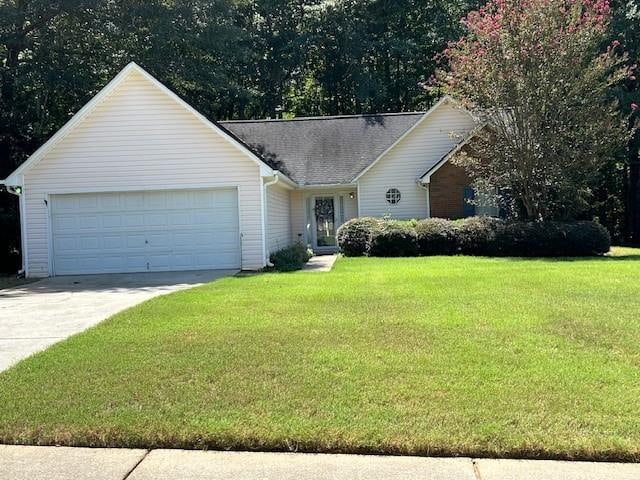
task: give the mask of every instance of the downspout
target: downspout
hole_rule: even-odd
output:
[[[431,218],[430,201],[430,197],[429,182],[425,183],[424,183],[419,179],[417,179],[416,182],[418,186],[426,191],[426,200],[427,214],[427,218]]]
[[[269,261],[270,254],[268,246],[268,231],[267,229],[268,225],[267,216],[268,212],[267,203],[267,187],[274,185],[279,182],[279,178],[278,171],[274,171],[274,179],[270,181],[263,184],[263,207],[264,235],[264,239],[265,263],[267,267],[271,267],[275,266]]]

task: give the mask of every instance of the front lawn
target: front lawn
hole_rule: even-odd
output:
[[[228,278],[201,287],[156,298],[21,363],[0,376],[0,443],[35,443],[102,446],[191,447],[492,456],[554,457],[640,460],[640,258],[633,249],[608,258],[560,260],[454,257],[395,259],[339,259],[331,273],[276,273]]]

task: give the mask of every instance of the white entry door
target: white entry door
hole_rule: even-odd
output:
[[[193,270],[206,269],[240,268],[241,264],[237,189],[227,189],[127,192],[51,195],[51,211],[53,272],[57,275],[74,274]]]

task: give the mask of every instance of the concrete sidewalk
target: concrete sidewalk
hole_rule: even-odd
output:
[[[407,457],[284,453],[261,453],[171,450],[101,449],[57,447],[9,446],[0,445],[0,480],[235,480],[467,480],[640,480],[640,464],[630,464],[525,460],[503,460],[459,458]]]
[[[337,259],[338,255],[336,254],[326,254],[324,255],[314,255],[303,267],[302,271],[317,272],[330,272]]]

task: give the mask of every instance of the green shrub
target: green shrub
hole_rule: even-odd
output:
[[[469,255],[545,257],[599,255],[608,252],[611,238],[605,228],[596,223],[587,221],[571,222],[511,222],[489,217],[472,217],[454,221],[435,218],[418,221],[400,221],[365,218],[347,221],[338,231],[338,242],[346,256],[399,256],[464,254]]]
[[[597,223],[588,221],[570,222],[549,222],[512,222],[506,223],[503,230],[498,234],[497,243],[498,253],[502,255],[536,257],[567,257],[600,255],[606,253],[610,247],[610,237],[606,229]]]
[[[401,222],[387,221],[372,232],[371,242],[369,252],[370,256],[389,257],[415,256],[418,254],[417,237],[415,229],[406,222]]]
[[[337,241],[342,253],[346,256],[360,256],[367,255],[369,251],[373,231],[377,230],[383,221],[377,218],[365,217],[352,219],[340,226],[337,232]]]
[[[504,221],[490,217],[478,216],[464,219],[457,222],[457,227],[455,231],[457,248],[458,252],[468,255],[496,255],[500,253],[496,240],[504,227]]]
[[[567,245],[574,255],[582,256],[601,255],[609,251],[611,244],[611,238],[609,232],[600,224],[588,221],[579,221],[571,224],[567,232]]]
[[[270,260],[276,270],[281,271],[289,271],[300,270],[307,262],[311,258],[312,254],[305,246],[300,243],[296,243],[275,252],[270,255]]]
[[[455,253],[457,248],[456,241],[456,235],[457,225],[449,220],[438,218],[430,218],[417,222],[415,227],[417,239],[418,254],[423,255],[450,255]]]

